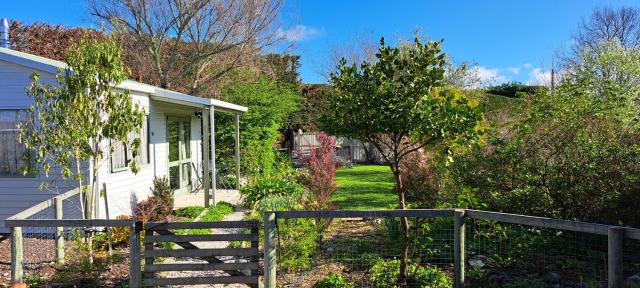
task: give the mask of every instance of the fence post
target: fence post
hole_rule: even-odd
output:
[[[608,288],[622,287],[624,282],[623,267],[623,253],[624,231],[624,227],[610,227],[608,231]]]
[[[23,242],[22,227],[11,227],[11,283],[23,283]]]
[[[465,217],[464,219],[465,210],[459,209],[454,210],[454,258],[455,288],[463,288],[465,280]]]
[[[275,213],[271,212],[264,213],[264,225],[265,229],[264,236],[264,288],[276,288],[276,269],[277,271],[276,262],[276,217]]]
[[[136,288],[140,287],[141,264],[140,245],[140,233],[142,230],[142,222],[136,221],[130,228],[130,237],[129,241],[130,251],[130,255],[129,288]]]
[[[56,227],[55,237],[56,239],[56,263],[60,264],[64,264],[65,260],[65,252],[64,247],[65,243],[64,238],[64,227]],[[63,210],[62,199],[58,196],[59,197],[54,197],[55,219],[59,220],[63,220]]]

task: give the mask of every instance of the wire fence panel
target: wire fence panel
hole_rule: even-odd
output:
[[[561,230],[475,219],[466,219],[466,243],[465,247],[467,263],[466,270],[466,282],[476,287],[505,287],[546,287],[550,285],[559,285],[558,287],[607,287],[607,258],[608,236]]]
[[[277,268],[278,286],[291,287],[310,287],[330,275],[336,275],[360,287],[394,287],[399,274],[403,237],[400,217],[384,217],[382,218],[350,218],[278,219],[277,224],[278,246],[276,250],[278,261]],[[453,272],[453,221],[449,216],[435,218],[408,218],[409,225],[408,266],[408,287],[451,287]],[[443,282],[445,286],[430,286],[425,278],[437,278],[430,284]]]

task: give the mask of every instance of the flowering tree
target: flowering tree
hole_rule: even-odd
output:
[[[311,195],[311,198],[308,204],[310,208],[317,210],[334,209],[335,207],[329,198],[337,188],[334,179],[336,171],[336,160],[333,154],[335,147],[332,137],[322,132],[316,136],[319,146],[311,150],[310,156],[303,157],[303,164],[308,173],[303,174],[301,181]]]

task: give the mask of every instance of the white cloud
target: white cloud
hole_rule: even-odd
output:
[[[523,63],[523,67],[527,69],[531,68],[531,64],[529,63],[525,63],[524,65]]]
[[[278,37],[285,39],[291,42],[296,42],[306,40],[318,35],[322,32],[321,30],[303,25],[296,25],[296,26],[286,29],[279,28],[276,32]]]
[[[518,67],[510,67],[506,69],[508,71],[512,73],[513,74],[518,75],[520,72],[520,68]]]
[[[540,85],[549,86],[551,82],[551,71],[546,71],[539,68],[534,68],[529,74],[529,79],[527,82],[528,85]]]
[[[488,68],[481,66],[473,66],[471,70],[472,75],[480,81],[476,86],[488,86],[503,83],[509,81],[505,76],[501,75],[499,69],[495,68]]]

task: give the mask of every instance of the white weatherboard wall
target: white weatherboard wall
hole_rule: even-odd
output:
[[[53,169],[48,178],[43,175],[39,175],[34,177],[0,177],[0,226],[0,233],[5,233],[9,230],[5,228],[3,220],[37,203],[50,198],[55,195],[69,191],[77,186],[76,181],[66,181],[61,179],[59,170]],[[28,109],[32,103],[31,98],[27,96],[25,89],[31,82],[30,77],[34,70],[16,64],[0,60],[0,110],[5,109]],[[55,76],[49,73],[39,71],[41,83],[55,84]],[[42,182],[50,183],[50,190],[40,190],[39,187]]]
[[[131,215],[131,195],[135,194],[138,200],[142,200],[146,199],[154,176],[154,169],[153,165],[155,156],[149,148],[150,163],[141,165],[138,173],[133,173],[130,169],[126,169],[112,172],[110,159],[108,154],[99,168],[98,177],[99,187],[102,189],[103,182],[107,188],[107,198],[109,202],[109,215],[112,219],[119,215]],[[130,92],[133,101],[139,105],[147,114],[151,115],[149,96],[146,94],[134,92]],[[100,197],[99,200],[98,217],[102,218],[106,217],[104,206],[104,198]],[[151,116],[149,118],[151,131],[158,125],[151,120]],[[107,142],[104,146],[108,147]]]

